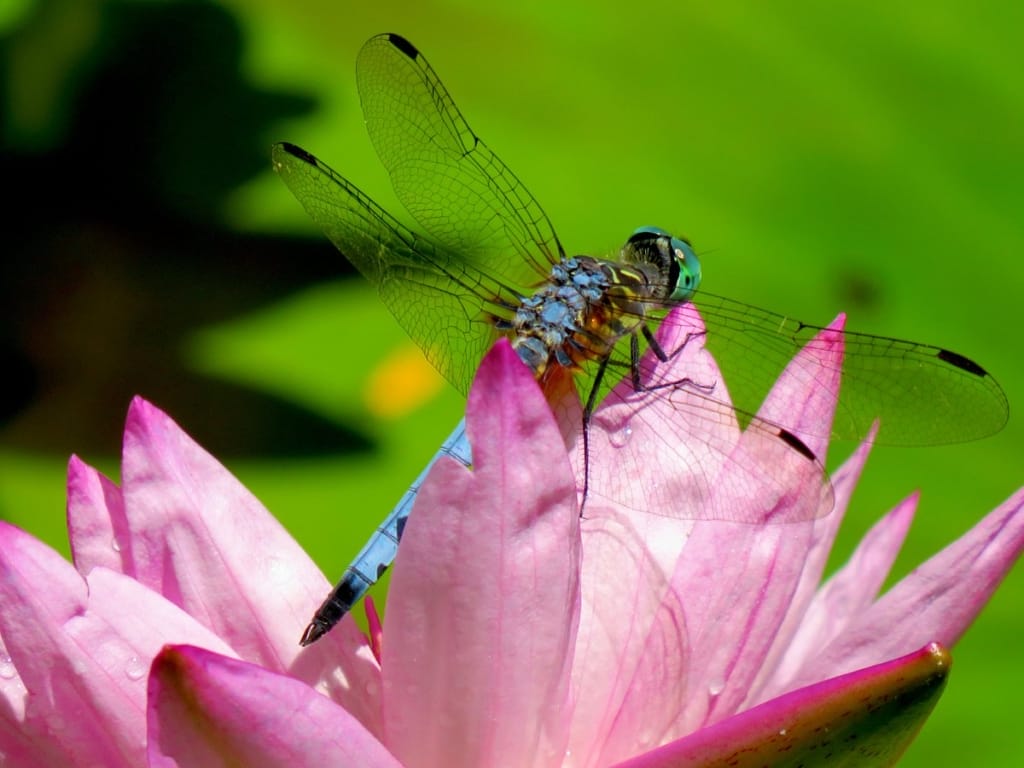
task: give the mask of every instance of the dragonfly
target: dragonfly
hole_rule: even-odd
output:
[[[689,241],[656,227],[638,227],[614,256],[567,255],[547,214],[521,181],[475,133],[422,53],[408,39],[393,33],[372,37],[357,54],[357,84],[368,133],[399,200],[426,234],[407,227],[320,159],[291,143],[277,143],[272,150],[273,167],[309,215],[346,258],[376,287],[384,303],[434,366],[464,394],[483,355],[498,338],[505,335],[540,382],[568,371],[580,382],[583,455],[581,503],[586,503],[591,482],[588,441],[596,409],[617,398],[625,404],[633,391],[667,402],[684,422],[688,437],[733,462],[719,426],[737,418],[759,444],[755,458],[730,476],[770,477],[783,465],[802,465],[820,483],[793,515],[807,520],[830,512],[834,500],[827,472],[793,425],[756,416],[758,405],[786,364],[824,329],[701,290],[701,265]],[[826,437],[859,440],[880,423],[875,441],[892,445],[932,445],[972,440],[996,433],[1008,421],[1008,400],[996,380],[972,359],[938,346],[845,331],[841,395]],[[306,647],[327,633],[370,589],[393,562],[418,491],[435,461],[445,455],[471,468],[472,453],[462,421],[372,535],[314,615],[299,642]],[[651,384],[651,372],[697,344],[690,336],[668,350],[653,331],[671,309],[689,306],[701,316],[705,329],[697,334],[709,344],[729,389],[697,374]],[[612,499],[632,509],[693,519],[736,520],[735,506],[710,503],[714,473],[693,472],[681,502],[654,506],[642,488]],[[798,373],[812,383],[833,373],[808,362]],[[665,440],[657,449],[666,456],[683,449]],[[644,420],[643,408],[630,410],[633,418]],[[626,486],[597,483],[592,490]]]

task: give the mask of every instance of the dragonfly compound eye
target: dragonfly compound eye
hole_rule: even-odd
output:
[[[675,287],[670,297],[673,302],[684,302],[690,299],[699,287],[701,280],[701,264],[689,243],[685,239],[673,237],[670,241],[674,259],[671,272],[675,277],[673,283]]]
[[[655,264],[664,260],[664,255],[672,238],[670,234],[658,227],[648,226],[637,228],[629,238],[623,248],[622,257],[625,262]]]
[[[670,233],[658,227],[650,226],[644,226],[636,229],[632,234],[627,242],[627,247],[634,244],[639,245],[648,242],[654,242],[660,237],[672,238]]]
[[[634,231],[623,248],[622,260],[628,263],[654,265],[660,273],[660,281],[667,287],[662,295],[669,305],[684,302],[691,298],[699,286],[701,279],[701,268],[700,263],[688,241],[682,238],[675,237],[659,227],[645,226]]]

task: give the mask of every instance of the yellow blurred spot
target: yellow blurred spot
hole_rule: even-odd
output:
[[[385,419],[397,419],[414,410],[438,394],[445,383],[443,379],[424,357],[422,351],[411,343],[404,343],[396,348],[372,371],[364,392],[364,401],[372,414]]]

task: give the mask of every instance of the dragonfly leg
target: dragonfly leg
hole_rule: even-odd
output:
[[[605,357],[599,363],[590,392],[583,411],[582,436],[583,440],[584,462],[583,492],[580,510],[580,517],[583,517],[585,504],[588,496],[590,467],[590,430],[591,418],[596,405],[597,398],[603,378],[607,368],[609,358]]]
[[[671,358],[678,356],[694,338],[706,336],[706,331],[702,331],[698,333],[688,333],[680,344],[668,354],[658,341],[648,325],[646,323],[641,326],[641,330],[652,351],[658,358],[662,362],[666,362]]]
[[[641,331],[651,350],[662,363],[668,362],[669,356],[664,350],[658,341],[648,325],[645,322],[641,327]],[[631,338],[631,362],[635,370],[638,366],[639,360],[639,344],[635,333]],[[686,346],[690,339],[689,333],[678,349],[673,352],[673,356],[679,353]]]
[[[634,333],[631,338],[631,359],[630,363],[632,383],[636,392],[651,392],[666,388],[687,387],[706,395],[712,394],[715,388],[715,384],[701,384],[689,377],[649,386],[643,385],[640,378],[640,357],[639,342],[637,337]],[[697,334],[688,334],[680,344],[670,354],[666,353],[650,329],[648,325],[644,324],[641,330],[652,351],[661,363],[667,363],[672,358],[680,354],[695,336],[705,336],[704,332]]]
[[[602,380],[606,372],[610,358],[605,356],[599,363],[583,412],[583,422],[582,429],[584,460],[583,494],[580,513],[582,519],[589,489],[590,459],[590,426]],[[713,392],[715,384],[702,385],[689,378],[663,383],[650,387],[643,385],[640,376],[640,351],[638,335],[635,333],[630,335],[630,371],[631,383],[635,392],[653,391],[666,387],[691,387],[705,394]],[[651,331],[648,325],[644,324],[640,328],[651,350],[662,363],[667,363],[671,358],[680,353],[695,334],[688,335],[684,340],[670,355],[666,353]]]

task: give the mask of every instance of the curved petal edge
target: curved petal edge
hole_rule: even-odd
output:
[[[688,768],[778,766],[858,765],[870,768],[893,765],[905,751],[932,710],[944,688],[951,665],[951,656],[944,647],[934,642],[911,654],[819,683],[786,694],[640,756],[619,764],[616,768]]]

